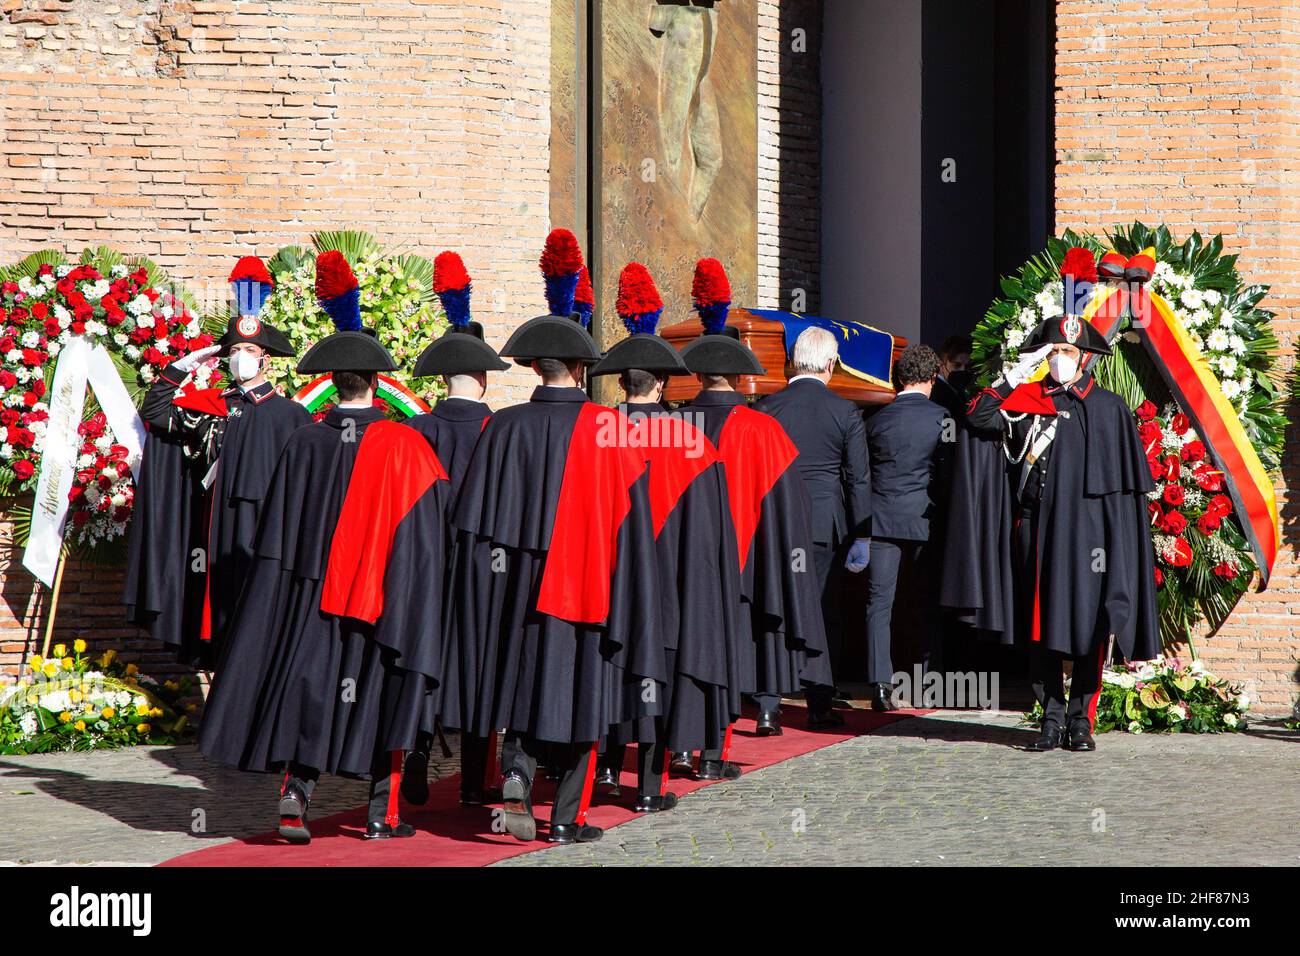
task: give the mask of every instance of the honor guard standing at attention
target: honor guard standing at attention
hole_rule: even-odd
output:
[[[730,301],[729,284],[718,260],[703,259],[697,265],[692,295],[705,332],[681,351],[687,367],[699,377],[703,391],[679,413],[701,418],[705,432],[723,459],[742,575],[742,630],[748,629],[750,640],[741,642],[747,657],[741,668],[744,691],[753,694],[761,709],[756,728],[760,735],[780,734],[779,703],[781,696],[803,690],[829,710],[829,690],[833,685],[815,566],[809,497],[795,463],[799,451],[774,417],[750,408],[736,388],[740,375],[763,374],[765,370],[726,319]],[[711,750],[701,761],[701,776],[707,779],[729,771],[723,754]],[[815,724],[830,724],[827,713],[809,708],[809,720]]]
[[[480,737],[503,727],[507,732],[501,755],[505,826],[518,840],[535,839],[532,793],[542,748],[560,774],[551,815],[550,842],[567,843],[598,840],[604,831],[586,823],[597,743],[614,723],[658,714],[666,679],[652,519],[643,457],[614,438],[629,427],[620,412],[591,403],[582,387],[585,368],[600,358],[591,337],[574,317],[573,303],[582,257],[572,233],[555,229],[548,238],[541,262],[552,314],[529,320],[516,330],[500,353],[532,368],[543,380],[528,402],[499,411],[489,421],[471,459],[453,517],[456,535],[449,630],[462,653],[478,660],[477,700],[470,702]]]
[[[1063,315],[1040,323],[999,379],[975,397],[967,411],[968,429],[958,442],[942,601],[975,627],[998,635],[1003,643],[1028,643],[1034,691],[1045,712],[1041,735],[1029,748],[1043,752],[1065,745],[1076,751],[1095,750],[1093,730],[1103,668],[1112,641],[1129,662],[1160,656],[1154,562],[1146,494],[1155,488],[1131,412],[1120,397],[1098,385],[1083,360],[1111,353],[1107,341],[1081,316],[1098,275],[1091,251],[1074,247],[1067,252],[1062,269],[1064,294]],[[1067,702],[1062,670],[1064,659],[1074,662]],[[1033,374],[1046,358],[1049,374],[1034,381]]]
[[[449,474],[449,491],[446,497],[447,538],[444,552],[449,554],[454,536],[449,522],[470,458],[493,411],[483,401],[487,386],[487,374],[510,368],[484,340],[482,325],[470,319],[471,281],[459,254],[445,250],[434,259],[433,285],[449,322],[448,330],[421,353],[413,369],[416,377],[441,376],[448,392],[429,413],[411,418],[406,422],[424,436]],[[495,737],[483,738],[463,729],[460,749],[462,805],[482,805],[493,796],[486,782],[490,756],[495,748]],[[416,748],[409,753],[403,779],[403,796],[411,803],[421,805],[428,801],[428,762],[434,736],[431,712]],[[471,716],[458,714],[460,698],[453,694],[441,719],[448,726],[461,727],[471,723]]]
[[[301,374],[331,373],[339,401],[320,422],[300,428],[289,439],[267,495],[252,565],[202,723],[199,746],[209,758],[250,771],[285,773],[279,800],[280,834],[292,842],[310,841],[307,817],[311,794],[320,772],[371,779],[366,838],[379,839],[414,835],[397,811],[402,752],[413,746],[426,715],[429,691],[441,675],[442,589],[428,584],[442,581],[446,474],[433,450],[413,429],[389,421],[373,403],[378,373],[395,369],[395,363],[371,330],[361,327],[357,282],[342,254],[329,250],[317,259],[317,295],[339,330],[316,343],[297,366]]]
[[[177,645],[181,661],[210,670],[216,661],[253,557],[254,536],[272,473],[290,435],[311,418],[303,407],[278,393],[265,375],[270,357],[293,357],[293,347],[283,334],[258,318],[275,282],[257,256],[241,257],[229,279],[233,293],[232,314],[225,334],[215,345],[190,353],[165,368],[144,399],[141,412],[149,432],[130,543],[124,602],[131,620],[161,640]],[[212,357],[227,358],[231,387],[199,389],[186,382],[193,371]],[[153,626],[172,613],[190,587],[203,608],[197,624],[178,629]],[[207,490],[206,501],[194,504],[200,485]]]
[[[739,565],[723,470],[712,442],[686,418],[669,412],[659,401],[669,376],[690,374],[677,349],[654,332],[664,305],[645,266],[634,262],[626,266],[620,276],[616,308],[631,336],[616,344],[592,370],[591,375],[617,374],[627,400],[618,407],[636,427],[627,442],[644,456],[649,470],[649,491],[659,567],[661,621],[668,678],[663,715],[613,728],[602,756],[597,783],[617,796],[627,743],[638,742],[638,812],[669,810],[677,804],[676,795],[664,792],[668,754],[721,749],[727,728],[741,713],[737,676],[731,673],[739,662]]]

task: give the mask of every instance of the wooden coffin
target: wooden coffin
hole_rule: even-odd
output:
[[[759,396],[775,393],[786,385],[788,376],[782,323],[756,316],[743,309],[731,309],[727,324],[739,330],[741,340],[754,352],[767,372],[760,376],[741,376],[737,391],[749,396]],[[839,395],[862,404],[887,404],[895,395],[893,388],[881,386],[849,374],[837,367],[830,381],[830,388]],[[703,333],[703,327],[699,320],[690,320],[661,329],[659,333],[679,350]],[[686,401],[695,397],[700,386],[694,376],[673,376],[669,381],[664,398],[671,402]],[[893,358],[895,362],[908,341],[895,336]]]

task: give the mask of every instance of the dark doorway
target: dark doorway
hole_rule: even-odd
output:
[[[922,223],[921,340],[937,345],[950,334],[970,332],[998,291],[998,280],[1042,248],[1054,228],[1053,198],[1054,6],[1041,0],[1005,0],[976,4],[947,0],[924,0],[922,11]]]

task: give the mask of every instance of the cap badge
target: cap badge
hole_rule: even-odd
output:
[[[1080,319],[1075,316],[1066,316],[1061,323],[1061,332],[1066,342],[1071,345],[1075,344],[1082,334],[1082,325]]]
[[[245,315],[240,317],[236,325],[236,329],[240,336],[246,338],[250,338],[256,336],[260,330],[260,321],[256,316],[250,315]]]

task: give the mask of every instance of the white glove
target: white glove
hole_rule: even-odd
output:
[[[214,345],[191,352],[172,363],[177,370],[188,373],[213,356],[221,349],[221,345]]]
[[[857,538],[850,548],[846,558],[845,568],[852,573],[859,573],[868,566],[870,558],[870,538]]]
[[[1047,357],[1053,348],[1052,344],[1046,344],[1031,352],[1022,353],[1012,365],[1004,366],[1003,376],[1010,385],[1017,387],[1027,382],[1032,374]]]

